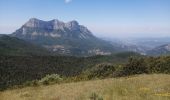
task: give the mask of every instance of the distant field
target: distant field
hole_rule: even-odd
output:
[[[57,85],[42,86],[34,87],[29,87],[21,89],[7,90],[3,92],[0,92],[0,100],[170,100],[170,75],[159,74],[156,74],[152,75],[140,75],[131,77],[117,78],[108,79],[102,80],[98,80],[82,82],[74,83],[69,83]],[[94,99],[97,98],[99,99]]]

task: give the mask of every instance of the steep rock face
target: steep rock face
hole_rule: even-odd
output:
[[[87,38],[91,37],[95,38],[94,37],[90,31],[85,27],[81,25],[76,21],[71,21],[67,23],[65,23],[56,19],[49,21],[43,21],[35,18],[31,18],[28,22],[25,23],[22,27],[12,34],[14,36],[15,36],[26,39],[32,39],[36,38],[36,36],[47,37],[56,38],[61,37],[65,37],[82,38]]]
[[[80,27],[78,22],[76,21],[71,21],[67,23],[66,22],[65,27],[72,31],[75,31],[79,29]]]
[[[109,54],[113,52],[116,52],[121,51],[120,48],[116,48],[112,45],[109,43],[94,36],[85,26],[81,25],[76,21],[74,20],[66,23],[58,20],[56,19],[49,21],[44,21],[34,18],[32,18],[27,22],[20,28],[10,35],[16,37],[17,37],[24,40],[38,44],[46,48],[51,51],[61,54],[68,55],[72,55],[85,56],[99,54],[104,55]]]

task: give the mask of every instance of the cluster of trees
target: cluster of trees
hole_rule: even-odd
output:
[[[170,74],[170,56],[152,57],[144,57],[140,56],[142,57],[129,57],[128,62],[124,64],[125,63],[119,64],[114,64],[106,63],[98,64],[94,66],[91,68],[89,68],[84,71],[79,75],[75,78],[78,80],[89,80],[98,78],[100,79],[112,77],[119,77],[132,75],[141,74],[150,74],[157,73]]]
[[[162,56],[160,57],[129,57],[128,62],[125,64],[107,64],[101,64],[97,65],[90,69],[87,69],[84,74],[85,77],[89,79],[100,78],[113,77],[117,77],[133,75],[140,74],[150,74],[157,73],[170,74],[170,56]]]
[[[19,85],[27,81],[38,80],[44,77],[48,74],[58,74],[62,76],[74,76],[80,74],[84,66],[84,60],[82,57],[81,59],[73,57],[62,57],[56,56],[58,57],[48,56],[8,56],[0,56],[0,87],[1,89],[15,85]]]
[[[147,73],[145,74],[159,73],[170,74],[170,56],[162,56],[158,57],[133,57],[129,58],[129,60],[127,64],[122,68],[121,75],[125,75],[123,76],[130,75],[138,74]]]

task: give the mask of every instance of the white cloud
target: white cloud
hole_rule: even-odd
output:
[[[65,0],[65,3],[69,3],[73,0]]]

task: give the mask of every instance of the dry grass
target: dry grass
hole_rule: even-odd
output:
[[[105,100],[170,100],[170,75],[154,74],[156,75],[142,75],[130,77],[122,78],[116,78],[101,80],[89,81],[85,82],[71,83],[56,85],[43,86],[35,87],[29,87],[21,89],[9,90],[0,93],[0,100],[89,100],[89,96],[93,93],[95,93],[101,96]]]

